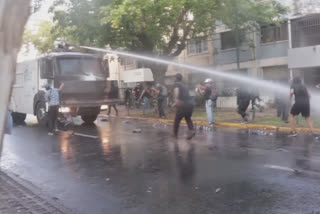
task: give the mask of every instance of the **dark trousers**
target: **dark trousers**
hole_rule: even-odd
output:
[[[277,116],[282,119],[282,120],[286,122],[288,121],[289,111],[289,104],[286,102],[278,102],[277,105]]]
[[[158,98],[158,102],[157,105],[158,103],[158,108],[159,116],[162,117],[166,117],[165,111],[164,110],[165,102],[165,98]]]
[[[194,128],[193,123],[191,119],[193,111],[193,106],[192,104],[188,105],[184,105],[179,107],[177,107],[174,124],[174,135],[177,136],[178,134],[180,123],[183,118],[185,118],[189,130],[194,130]]]
[[[246,112],[248,107],[250,103],[250,102],[249,98],[248,100],[239,100],[238,107],[238,113],[242,116],[240,117],[245,118],[247,116]]]
[[[49,106],[48,115],[48,124],[49,132],[53,132],[55,130],[56,122],[58,115],[58,110],[59,106]]]
[[[111,113],[111,108],[113,107],[115,111],[117,116],[118,116],[118,110],[115,104],[110,104],[112,105],[108,105],[108,115],[112,114]]]

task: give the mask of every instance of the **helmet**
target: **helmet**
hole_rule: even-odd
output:
[[[206,83],[212,83],[213,82],[212,79],[208,78],[203,82]]]

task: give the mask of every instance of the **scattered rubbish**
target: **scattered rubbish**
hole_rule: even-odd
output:
[[[73,133],[73,135],[85,137],[92,138],[96,139],[99,138],[98,136],[88,135],[80,133]]]
[[[199,188],[198,187],[194,187],[194,189],[198,190]]]
[[[150,193],[152,192],[152,187],[148,187],[148,188],[147,192]]]
[[[214,191],[217,193],[219,193],[221,190],[221,188],[218,188]]]
[[[249,134],[253,135],[266,136],[272,136],[273,134],[274,133],[270,133],[264,130],[260,130],[252,129],[250,131],[249,129]]]
[[[141,129],[137,128],[138,129],[134,129],[133,132],[134,133],[141,133],[143,131]]]
[[[209,126],[201,126],[203,125],[199,126],[198,125],[197,130],[206,132],[210,132],[213,131],[213,127]]]
[[[106,178],[106,181],[110,181],[110,179],[108,178]]]
[[[56,201],[59,200],[57,197],[52,197],[52,199]]]
[[[293,172],[298,171],[291,168],[282,166],[274,165],[264,165],[264,167],[268,168],[281,170],[286,171]]]
[[[290,152],[288,150],[281,148],[280,148],[276,150],[279,150],[277,151],[286,152]]]
[[[103,122],[107,122],[109,120],[106,118],[102,118],[101,121]]]

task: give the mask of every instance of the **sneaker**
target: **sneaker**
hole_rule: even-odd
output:
[[[50,136],[51,136],[55,135],[51,132],[48,132],[49,137]]]
[[[289,137],[295,137],[299,134],[296,132],[294,132],[292,130],[288,136]]]
[[[195,136],[196,132],[194,131],[192,131],[188,134],[187,139],[188,140],[189,140],[193,138]]]

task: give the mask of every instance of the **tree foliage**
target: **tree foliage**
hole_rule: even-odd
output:
[[[234,30],[238,28],[244,30],[255,30],[252,28],[258,28],[262,25],[277,23],[281,22],[288,11],[288,8],[282,5],[279,1],[273,0],[262,0],[258,1],[246,0],[218,0],[219,4],[219,8],[218,13],[219,19],[228,27],[232,30]]]
[[[109,39],[108,27],[101,25],[100,21],[101,19],[100,8],[109,4],[109,0],[56,0],[50,10],[50,11],[54,13],[54,30],[60,37],[69,42],[76,44],[96,46],[103,46],[108,43]]]
[[[101,20],[102,24],[111,26],[112,41],[110,41],[112,45],[120,47],[126,47],[133,51],[152,53],[164,56],[174,57],[179,55],[185,48],[188,39],[193,38],[200,35],[204,36],[212,31],[215,21],[216,4],[214,0],[134,0],[115,0],[112,5],[102,8],[103,19]]]
[[[76,44],[98,46],[102,47],[108,45],[114,48],[125,48],[131,51],[147,54],[153,54],[161,57],[172,58],[176,57],[186,48],[188,40],[200,37],[204,37],[212,34],[217,20],[221,21],[231,29],[239,28],[243,29],[261,24],[275,22],[287,10],[282,5],[273,0],[256,1],[250,0],[57,0],[52,8],[55,23],[54,30],[58,35],[68,41]],[[166,71],[166,67],[163,67],[161,76]],[[62,6],[62,10],[56,9]]]
[[[44,53],[54,48],[54,43],[57,38],[58,38],[58,34],[55,33],[53,29],[53,25],[51,22],[47,21],[42,21],[44,22],[41,22],[38,29],[35,33],[30,30],[25,30],[23,37],[23,42],[27,47],[27,49],[30,43],[31,43],[36,47],[39,52]]]

